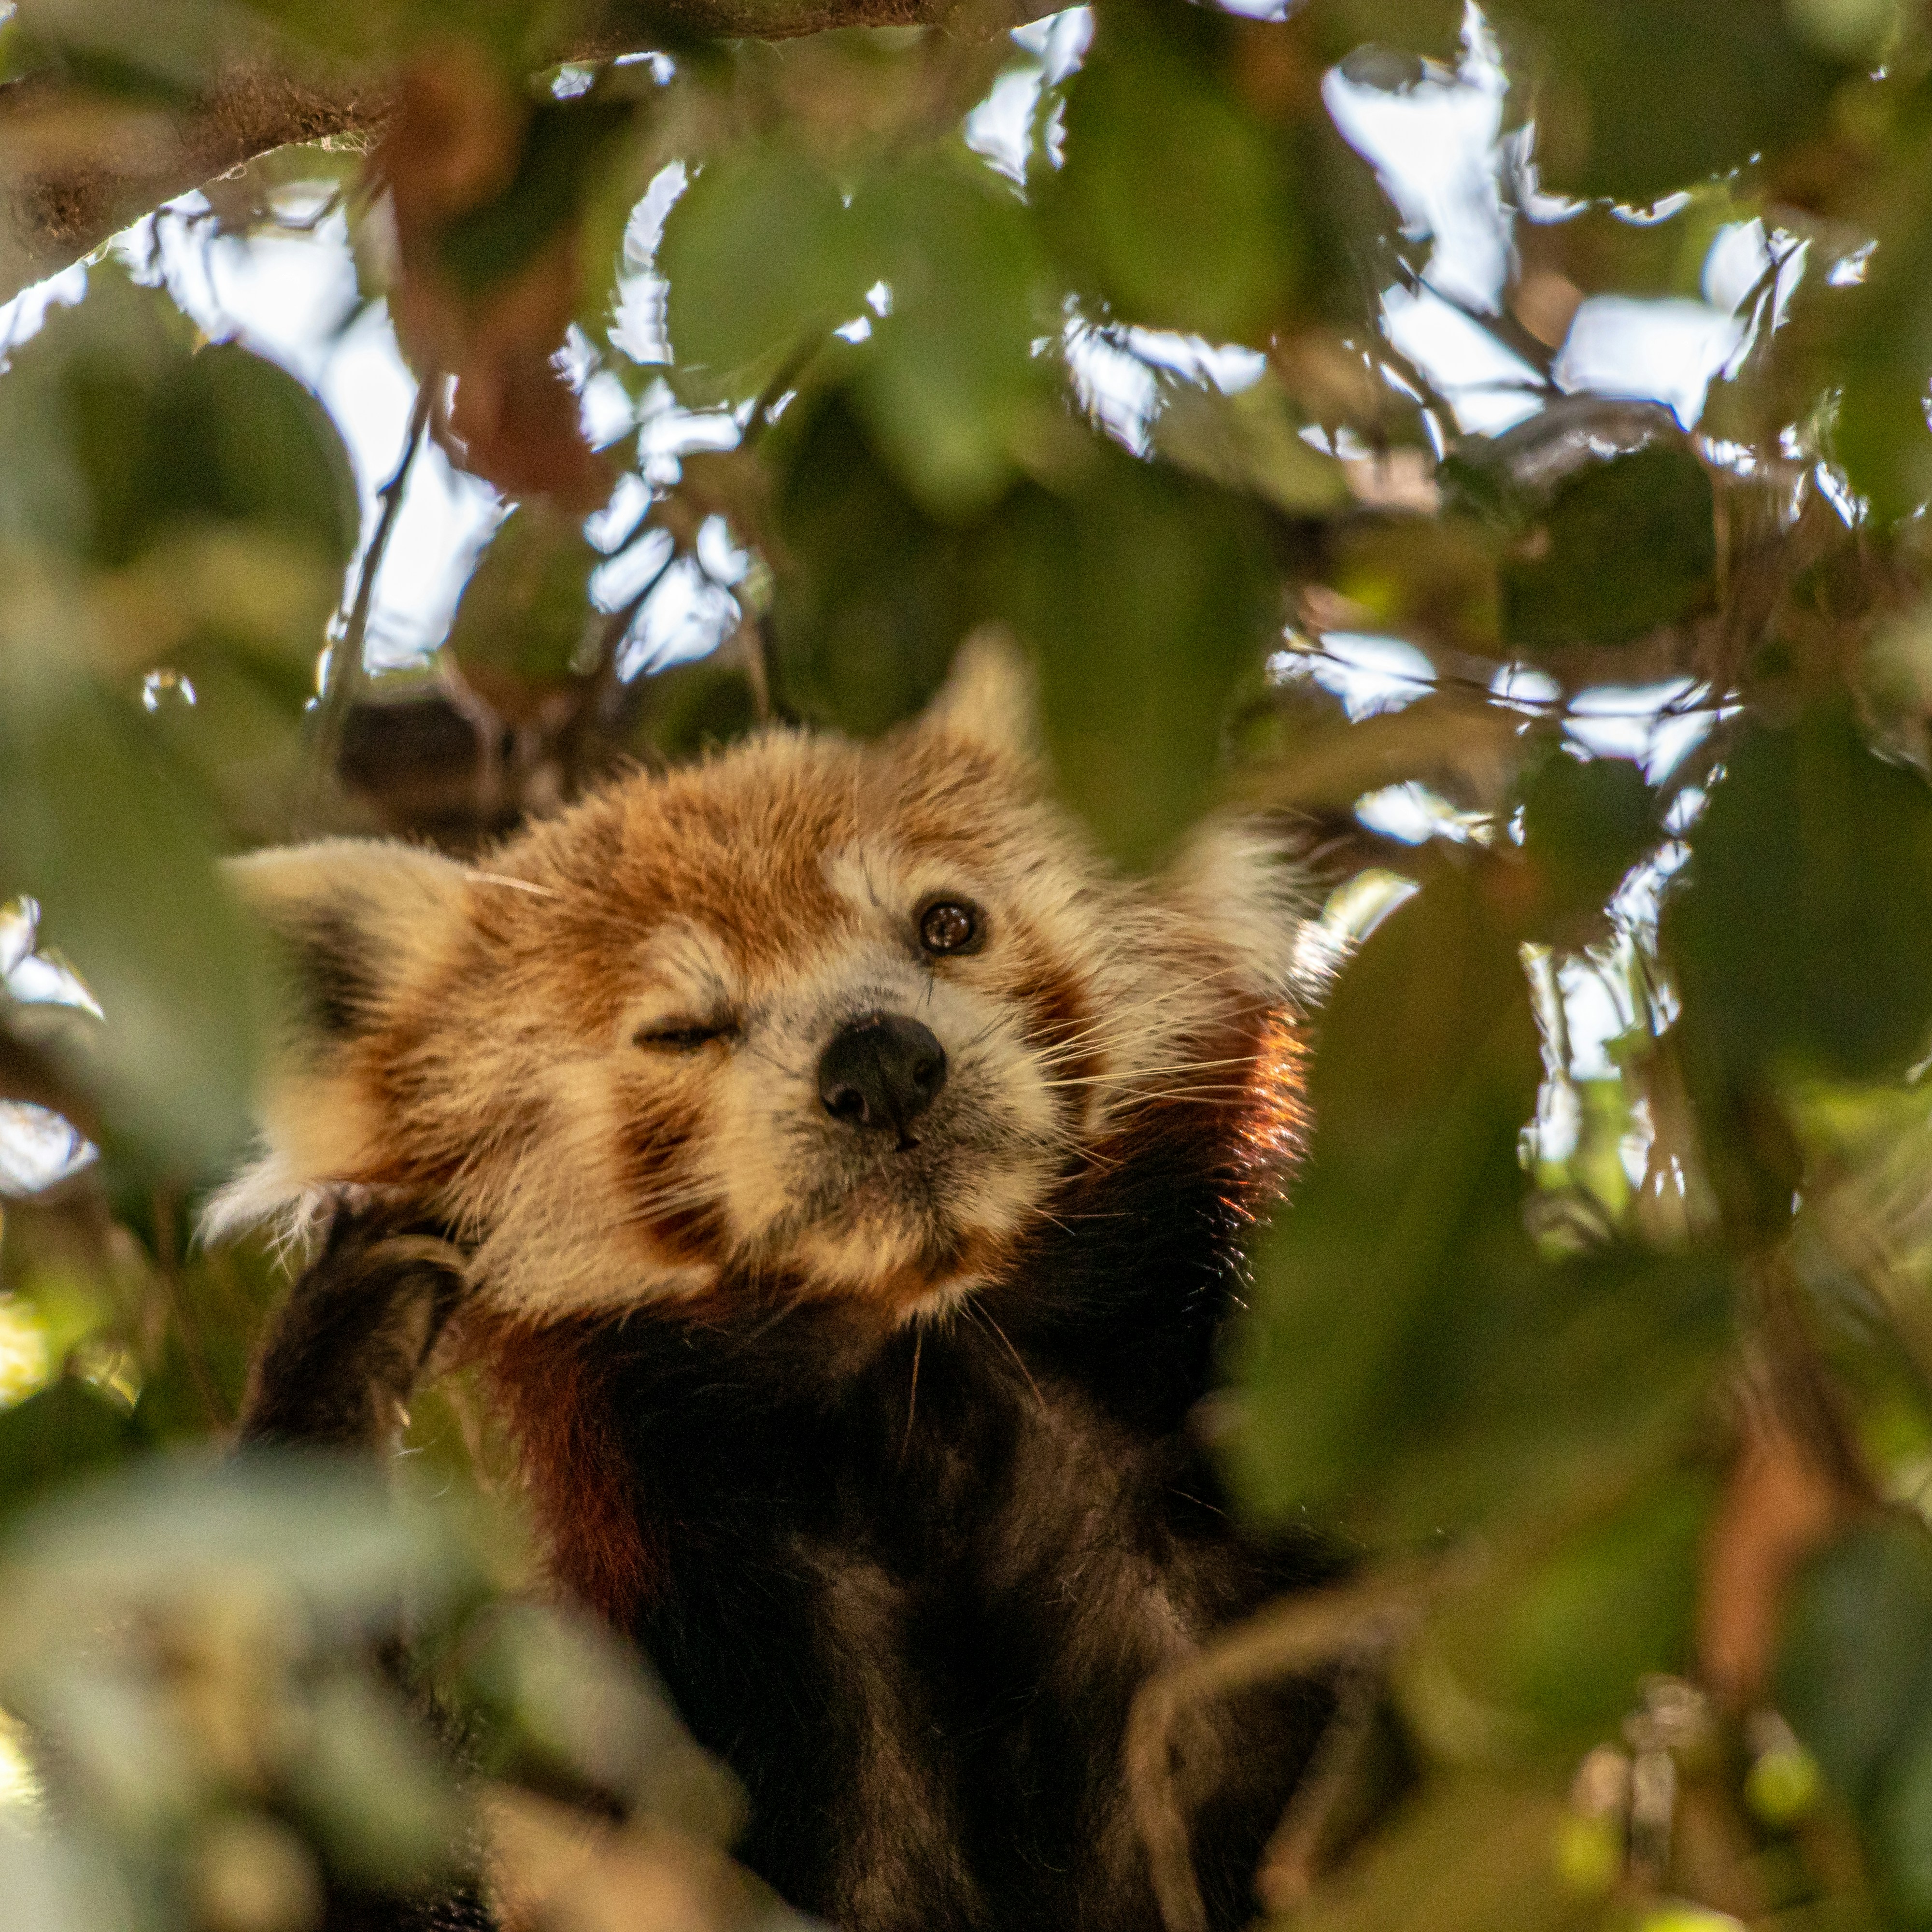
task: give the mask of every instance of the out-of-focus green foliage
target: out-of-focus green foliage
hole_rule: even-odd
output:
[[[165,220],[208,248],[286,239],[292,183],[324,183],[368,305],[387,301],[434,408],[410,464],[572,434],[548,358],[563,358],[603,440],[610,502],[588,522],[531,494],[494,526],[430,662],[364,677],[387,573],[419,566],[318,402],[244,344],[204,342],[158,284],[161,230],[116,244],[0,371],[0,1900],[10,1882],[93,1926],[240,1926],[220,1874],[276,1873],[294,1932],[316,1890],[446,1854],[466,1833],[473,1787],[452,1782],[367,1643],[410,1595],[422,1646],[503,1786],[625,1800],[715,1839],[729,1803],[629,1669],[595,1634],[493,1600],[503,1580],[430,1519],[267,1472],[123,1478],[114,1473],[232,1423],[272,1258],[248,1245],[208,1252],[188,1232],[243,1138],[256,996],[252,962],[210,862],[220,851],[318,829],[388,830],[469,850],[603,772],[727,742],[774,715],[874,735],[912,715],[962,640],[998,624],[1031,654],[1055,784],[1123,865],[1152,867],[1204,808],[1229,801],[1269,814],[1306,855],[1312,1130],[1288,1205],[1259,1236],[1227,1386],[1207,1418],[1242,1508],[1335,1533],[1393,1602],[1384,1674],[1413,1780],[1337,1871],[1304,1870],[1277,1843],[1259,1895],[1284,1921],[1360,1928],[1932,1925],[1932,28],[1915,0],[1311,0],[1280,20],[1180,0],[1107,0],[1006,37],[958,29],[680,45],[558,72],[559,15],[512,3],[224,6],[178,0],[164,14],[28,0],[0,70],[56,66],[106,117],[168,110],[234,62],[328,60],[387,86],[435,91],[445,137],[387,155],[397,207],[319,152],[271,157]],[[1689,319],[1708,392],[1682,385],[1684,333],[1652,358],[1675,403],[1592,392],[1592,344]],[[414,1444],[460,1488],[470,1463],[462,1392],[419,1416]],[[7,1836],[4,1780],[44,1760],[59,1828]],[[488,432],[465,453],[441,377],[456,370]]]

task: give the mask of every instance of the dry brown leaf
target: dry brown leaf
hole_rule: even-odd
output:
[[[523,147],[529,109],[503,75],[466,43],[449,42],[418,58],[404,74],[394,118],[374,160],[392,196],[400,273],[391,303],[403,343],[418,368],[454,378],[445,428],[460,446],[462,464],[513,497],[546,494],[569,508],[587,511],[605,500],[611,481],[609,467],[583,440],[576,398],[554,362],[571,319],[578,285],[578,232],[570,226],[512,274],[475,291],[460,287],[442,260],[442,241],[450,222],[497,199],[514,180]]]
[[[1698,1617],[1698,1651],[1704,1679],[1719,1698],[1734,1708],[1742,1708],[1760,1698],[1775,1653],[1781,1609],[1790,1582],[1798,1566],[1844,1526],[1852,1502],[1844,1487],[1774,1418],[1760,1416],[1749,1421],[1705,1546]]]

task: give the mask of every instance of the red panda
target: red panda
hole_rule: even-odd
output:
[[[1328,1573],[1311,1546],[1260,1544],[1233,1526],[1191,1424],[1240,1282],[1241,1234],[1299,1142],[1303,1045],[1294,966],[1306,891],[1275,842],[1238,821],[1213,822],[1151,885],[1117,877],[1048,796],[1017,658],[974,640],[926,714],[877,745],[777,728],[686,769],[624,778],[472,865],[392,843],[340,841],[254,855],[234,870],[292,962],[285,1036],[264,1108],[267,1152],[222,1205],[226,1221],[347,1202],[259,1363],[245,1435],[374,1441],[445,1316],[502,1405],[559,1583],[636,1638],[694,1731],[743,1780],[752,1820],[740,1856],[794,1904],[855,1932],[1153,1929],[1161,1922],[1125,1792],[1123,1735],[1136,1688],[1267,1596]],[[1304,1682],[1246,1702],[1178,1746],[1196,1866],[1214,1926],[1246,1922],[1254,1866],[1328,1708],[1323,1688]],[[460,1251],[460,1289],[436,1268],[426,1232]]]

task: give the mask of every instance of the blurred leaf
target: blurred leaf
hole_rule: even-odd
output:
[[[1633,640],[1688,615],[1710,595],[1716,558],[1714,503],[1710,479],[1697,458],[1686,448],[1658,445],[1612,458],[1575,475],[1558,488],[1534,537],[1504,563],[1502,576],[1502,632],[1506,643],[1533,652],[1574,644],[1610,644]]]
[[[869,426],[841,392],[796,403],[767,443],[778,473],[773,494],[773,520],[779,548],[778,592],[773,614],[782,694],[789,704],[857,736],[872,736],[919,710],[940,686],[958,643],[978,614],[974,525],[942,523],[910,493],[878,451]]]
[[[72,956],[107,1015],[81,1072],[100,1093],[144,1167],[182,1179],[198,1179],[232,1162],[248,1134],[253,1040],[252,953],[234,905],[214,875],[209,829],[190,789],[161,760],[137,712],[82,687],[54,706],[21,700],[0,664],[0,876],[34,893],[46,908],[46,932]]]
[[[1484,656],[1500,656],[1498,574],[1503,533],[1474,518],[1395,514],[1352,518],[1332,532],[1328,583],[1352,608],[1324,622],[1325,628],[1384,631]],[[1453,485],[1459,460],[1466,463],[1470,446],[1466,439],[1440,470],[1444,484]]]
[[[1778,0],[1709,0],[1694,10],[1666,0],[1628,0],[1612,7],[1586,0],[1511,0],[1494,16],[1512,75],[1514,116],[1557,134],[1538,142],[1546,184],[1562,194],[1642,205],[1745,164],[1757,155],[1787,154],[1823,130],[1836,88],[1880,58],[1879,44],[1840,50],[1834,58],[1795,26],[1803,10]]]
[[[596,669],[597,638],[607,620],[590,602],[588,579],[603,558],[584,535],[580,519],[539,499],[518,506],[498,524],[462,592],[445,645],[466,680],[504,717],[520,718],[547,694]]]
[[[553,1780],[560,1775],[626,1806],[636,1805],[710,1842],[728,1843],[742,1822],[742,1798],[728,1772],[694,1744],[664,1694],[627,1643],[600,1623],[582,1616],[535,1604],[505,1604],[485,1612],[464,1636],[462,1686],[466,1708],[493,1720],[498,1753]]]
[[[1884,1781],[1892,1756],[1915,1727],[1932,1721],[1932,1541],[1922,1526],[1894,1516],[1854,1530],[1814,1561],[1800,1579],[1786,1615],[1775,1682],[1779,1707],[1834,1785],[1862,1810],[1871,1805]]]
[[[1066,90],[1065,164],[1042,189],[1042,215],[1061,258],[1080,274],[1116,319],[1198,334],[1212,340],[1262,341],[1280,324],[1297,282],[1302,241],[1294,196],[1294,152],[1221,82],[1217,70],[1226,56],[1226,24],[1210,13],[1160,0],[1138,0],[1106,10],[1096,45]]]
[[[452,1770],[434,1753],[430,1740],[392,1697],[386,1697],[358,1677],[343,1671],[324,1679],[314,1691],[304,1749],[292,1767],[292,1790],[298,1802],[314,1815],[332,1865],[362,1881],[411,1890],[453,1873],[462,1849],[464,1812]]]
[[[1448,63],[1455,58],[1466,15],[1459,0],[1316,0],[1307,10],[1309,22],[1331,59],[1339,60],[1366,44],[1380,43],[1408,54]]]
[[[1786,1618],[1776,1680],[1780,1707],[1834,1786],[1856,1809],[1883,1894],[1909,1924],[1932,1922],[1932,1545],[1922,1523],[1894,1514],[1856,1528],[1814,1561],[1802,1576]]]
[[[1496,707],[1450,691],[1420,699],[1401,708],[1350,722],[1336,710],[1316,719],[1286,714],[1290,722],[1243,786],[1244,794],[1274,804],[1315,811],[1348,809],[1369,792],[1411,781],[1424,782],[1465,810],[1495,811],[1504,801],[1522,746],[1520,720]]]
[[[24,1402],[0,1412],[0,1520],[10,1524],[16,1512],[80,1477],[111,1468],[147,1444],[146,1432],[125,1406],[77,1378],[63,1376]]]
[[[708,395],[734,394],[727,380],[756,362],[790,352],[857,313],[864,289],[851,228],[836,186],[806,157],[790,149],[751,148],[710,160],[697,175],[667,218],[656,265],[669,281],[668,327],[681,375],[701,374]],[[755,390],[762,378],[752,377],[742,392]]]
[[[1379,1480],[1405,1449],[1429,1441],[1480,1351],[1450,1354],[1448,1336],[1464,1337],[1471,1305],[1497,1322],[1499,1304],[1533,1280],[1538,1262],[1521,1220],[1517,1140],[1532,1111],[1542,1066],[1514,934],[1498,928],[1484,898],[1486,870],[1442,869],[1377,928],[1346,968],[1325,1012],[1310,1084],[1315,1133],[1292,1214],[1279,1216],[1257,1244],[1256,1293],[1235,1360],[1242,1401],[1231,1470],[1248,1505],[1260,1512],[1372,1510]]]
[[[1843,381],[1829,440],[1853,487],[1868,498],[1875,518],[1888,523],[1910,514],[1932,495],[1932,434],[1924,409],[1928,381],[1932,380],[1932,305],[1925,297],[1932,268],[1932,199],[1926,191],[1932,172],[1932,146],[1914,154],[1893,179],[1868,279],[1846,295],[1846,309],[1832,344],[1841,361],[1820,372]]]
[[[40,334],[14,355],[14,367],[0,386],[0,436],[10,456],[0,474],[0,534],[109,566],[123,566],[188,522],[253,524],[265,536],[314,553],[333,575],[347,566],[359,536],[360,509],[352,470],[339,433],[312,392],[276,366],[236,344],[214,344],[190,354],[191,334],[164,295],[133,286],[122,272],[103,264],[91,270],[88,299],[77,308],[53,310]],[[314,621],[316,650],[326,603]]]
[[[156,395],[148,441],[134,482],[152,522],[198,516],[254,524],[292,544],[318,548],[334,571],[345,570],[360,541],[361,508],[353,472],[339,430],[314,392],[276,365],[234,344],[215,344],[202,349],[175,372]]]
[[[1667,1463],[1604,1504],[1600,1492],[1557,1538],[1535,1532],[1498,1551],[1472,1588],[1448,1603],[1424,1639],[1424,1660],[1408,1672],[1425,1732],[1445,1672],[1459,1695],[1486,1713],[1492,1742],[1564,1763],[1617,1729],[1650,1672],[1682,1672],[1690,1666],[1700,1556],[1714,1490],[1708,1478]]]
[[[1534,928],[1537,938],[1552,938],[1558,926],[1598,915],[1627,874],[1663,837],[1655,800],[1639,764],[1624,758],[1579,758],[1564,748],[1553,748],[1530,773],[1520,792],[1523,850],[1534,868],[1546,908]]]
[[[1932,985],[1923,964],[1932,954],[1932,790],[1915,772],[1882,763],[1867,749],[1847,706],[1828,703],[1806,710],[1789,727],[1754,724],[1728,751],[1723,776],[1690,835],[1691,865],[1666,905],[1662,941],[1683,1000],[1685,1034],[1712,1076],[1748,1089],[1780,1072],[1804,1072],[1877,1079],[1900,1072],[1922,1054],[1932,1034]]]
[[[1166,460],[1230,488],[1249,492],[1286,514],[1300,515],[1336,509],[1348,500],[1342,466],[1332,457],[1312,447],[1299,434],[1300,424],[1279,379],[1270,374],[1232,394],[1180,382],[1165,385],[1167,397],[1154,428],[1154,447]]]
[[[697,758],[710,748],[726,746],[754,730],[758,722],[755,700],[748,680],[738,666],[717,662],[716,657],[674,664],[644,675],[634,687],[643,707],[640,728],[652,748],[667,760],[682,760]]]
[[[47,1502],[10,1526],[0,1554],[8,1614],[0,1623],[0,1669],[51,1654],[45,1647],[77,1640],[72,1605],[143,1600],[160,1605],[206,1601],[212,1593],[233,1602],[298,1603],[316,1635],[356,1640],[384,1622],[406,1593],[424,1614],[476,1590],[480,1578],[476,1558],[448,1516],[386,1490],[378,1470],[326,1457],[257,1452],[212,1470],[188,1456],[148,1461]]]
[[[1004,620],[1037,653],[1045,724],[1059,788],[1109,850],[1130,865],[1149,862],[1205,806],[1218,772],[1232,697],[1280,637],[1282,596],[1261,514],[1250,501],[1101,445],[1077,494],[1050,494],[1034,486],[1015,494],[979,560],[987,574],[988,614]]]
[[[1315,1135],[1292,1212],[1279,1217],[1258,1245],[1253,1310],[1236,1360],[1242,1396],[1232,1469],[1249,1504],[1266,1514],[1305,1507],[1404,1544],[1504,1515],[1561,1513],[1654,1468],[1684,1442],[1731,1329],[1730,1270],[1720,1256],[1666,1258],[1616,1248],[1564,1262],[1544,1259],[1526,1229],[1521,1133],[1534,1108],[1541,1066],[1514,926],[1521,886],[1508,860],[1433,868],[1421,892],[1386,917],[1346,968],[1324,1017],[1310,1084]]]
[[[854,203],[854,216],[866,225],[868,267],[876,262],[890,302],[860,357],[855,393],[868,415],[874,439],[920,498],[940,514],[952,518],[986,507],[1058,419],[1046,369],[1033,356],[1033,339],[1057,321],[1042,290],[1043,271],[1024,208],[1002,182],[965,154],[944,152],[924,162],[902,160],[869,184]]]
[[[1560,1790],[1472,1774],[1433,1783],[1404,1806],[1343,1876],[1323,1888],[1292,1918],[1298,1932],[1414,1932],[1419,1902],[1426,1900],[1429,1932],[1487,1932],[1505,1926],[1512,1932],[1554,1932],[1574,1922],[1576,1906],[1558,1885],[1552,1846],[1562,1808]]]

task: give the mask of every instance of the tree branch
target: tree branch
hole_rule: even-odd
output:
[[[286,66],[237,60],[191,107],[176,113],[98,92],[53,70],[0,84],[0,301],[87,254],[113,233],[159,206],[283,145],[322,141],[363,148],[379,135],[392,102],[387,76],[373,72],[352,77],[298,68],[292,56]],[[696,39],[783,39],[846,26],[937,26],[964,36],[989,37],[1052,11],[1060,0],[608,0],[578,16],[574,33],[539,53],[536,65],[597,58]],[[31,33],[38,24],[37,0],[22,0],[21,20]]]

